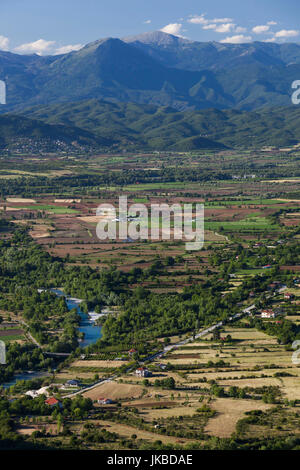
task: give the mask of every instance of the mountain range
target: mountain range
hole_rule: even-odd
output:
[[[0,115],[0,149],[23,139],[50,140],[53,150],[57,149],[57,140],[73,146],[86,146],[92,149],[112,149],[117,151],[125,148],[129,150],[157,150],[190,151],[202,149],[218,150],[228,148],[259,148],[263,146],[292,146],[300,143],[300,108],[272,108],[265,110],[249,111],[212,109],[179,111],[169,107],[156,107],[152,105],[142,105],[131,103],[112,103],[93,99],[86,101],[38,106],[24,110],[24,115],[15,116],[11,114]]]
[[[127,148],[131,149],[172,150],[222,149],[234,147],[257,147],[266,145],[291,146],[300,142],[300,108],[291,104],[292,82],[300,78],[300,45],[289,43],[281,44],[257,42],[246,44],[224,44],[213,42],[204,43],[192,41],[161,32],[155,32],[121,39],[109,38],[96,41],[87,45],[80,50],[57,56],[19,55],[0,50],[0,80],[5,80],[7,87],[7,105],[0,105],[0,149],[25,145],[32,149],[31,141],[39,142],[44,148],[58,150],[62,142],[67,148],[114,149]]]
[[[300,45],[291,43],[281,44],[256,42],[247,44],[224,44],[212,42],[205,43],[186,40],[161,32],[155,32],[122,39],[109,38],[96,41],[87,45],[80,50],[57,56],[21,55],[0,51],[0,79],[7,83],[7,105],[1,105],[1,112],[18,111],[34,106],[94,99],[109,101],[115,103],[119,102],[168,106],[178,110],[214,108],[221,109],[254,110],[272,106],[291,106],[291,85],[294,80],[300,79]]]

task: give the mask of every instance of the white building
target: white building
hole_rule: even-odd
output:
[[[272,310],[265,310],[261,312],[261,318],[274,318],[276,317],[276,313]]]
[[[148,369],[144,367],[141,367],[136,370],[136,375],[140,377],[150,377],[152,374]]]
[[[43,387],[38,390],[30,390],[25,393],[25,395],[30,396],[33,398],[35,398],[39,396],[44,394],[44,395],[48,396],[49,395],[48,390],[49,387],[47,386],[48,387]]]

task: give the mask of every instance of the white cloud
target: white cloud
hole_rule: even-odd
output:
[[[182,29],[182,24],[180,23],[171,23],[162,28],[161,31],[172,35],[181,37],[181,35],[180,33]]]
[[[71,44],[63,46],[58,47],[57,42],[55,41],[49,41],[42,39],[29,43],[26,43],[18,46],[13,50],[21,54],[26,54],[49,55],[56,55],[65,54],[69,53],[73,51],[78,51],[85,46],[82,44]]]
[[[216,19],[208,20],[208,21],[212,23],[230,23],[234,20],[231,18],[214,18]]]
[[[227,23],[219,25],[215,24],[210,24],[204,25],[202,29],[205,30],[213,30],[219,33],[228,33],[230,32],[243,33],[247,31],[247,29],[243,27],[235,27],[237,26],[233,23]]]
[[[145,24],[151,24],[151,20],[146,20],[142,23]]]
[[[230,23],[234,20],[231,18],[221,18],[207,19],[204,14],[200,14],[202,15],[195,15],[189,18],[188,21],[189,23],[194,24],[199,24],[206,25],[211,24],[226,23]]]
[[[9,48],[9,39],[7,37],[0,35],[0,50],[2,50],[7,51]]]
[[[55,44],[55,41],[47,41],[43,39],[36,40],[38,41],[23,44],[15,48],[15,51],[25,54],[35,54],[33,53],[40,55],[46,54],[50,52]]]
[[[247,28],[243,27],[236,27],[235,32],[238,33],[242,33],[247,32]]]
[[[219,33],[227,33],[231,32],[242,33],[246,32],[248,30],[246,28],[238,26],[234,23],[232,18],[218,18],[210,19],[206,18],[205,13],[200,15],[195,15],[191,16],[187,21],[192,24],[200,24],[203,30],[213,30]]]
[[[206,19],[204,14],[203,14],[199,16],[195,15],[192,17],[188,19],[188,22],[192,24],[200,24],[204,25],[209,23],[210,22]]]
[[[253,33],[258,34],[262,34],[268,32],[270,28],[270,25],[259,25],[252,28]]]
[[[249,42],[253,40],[252,36],[245,34],[247,32],[247,28],[237,25],[232,18],[214,18],[212,19],[208,18],[206,14],[203,13],[198,15],[190,15],[187,20],[188,23],[200,26],[203,30],[212,31],[223,34],[233,34],[220,41],[226,43],[238,43]],[[252,28],[252,32],[256,35],[266,35],[270,37],[264,42],[274,42],[279,39],[283,41],[286,39],[296,37],[300,34],[300,30],[292,30],[283,29],[275,33],[270,28],[278,24],[275,20],[270,20],[265,24],[257,25]]]
[[[237,44],[250,42],[252,39],[252,37],[251,36],[239,35],[234,35],[236,36],[228,37],[220,41],[222,43],[230,43]]]
[[[74,45],[69,45],[63,46],[59,48],[56,49],[55,54],[56,55],[69,53],[73,51],[77,51],[84,47],[84,45],[80,44],[76,44]]]
[[[217,26],[216,24],[206,24],[205,26],[204,24],[202,29],[205,30],[215,30]]]
[[[282,30],[275,33],[275,35],[276,38],[284,38],[295,37],[299,35],[300,31],[298,30]]]
[[[235,26],[237,26],[233,23],[226,23],[224,24],[220,24],[220,25],[216,27],[215,31],[219,33],[228,33],[235,29]]]

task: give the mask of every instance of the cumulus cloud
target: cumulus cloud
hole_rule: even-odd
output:
[[[217,25],[219,24],[210,24],[204,25],[202,29],[205,30],[214,30],[215,32],[222,33],[236,32],[237,33],[243,33],[247,31],[247,29],[242,27],[236,27],[236,24],[232,23],[224,23],[224,24]]]
[[[26,54],[49,55],[57,55],[69,53],[73,51],[77,51],[81,49],[84,45],[80,44],[76,44],[72,45],[73,44],[58,47],[57,41],[49,41],[42,39],[29,43],[27,43],[17,46],[14,51],[21,54]]]
[[[235,36],[228,37],[220,41],[222,43],[230,43],[237,44],[250,42],[252,39],[252,37],[251,36],[239,35],[233,35]]]
[[[55,55],[64,54],[69,53],[73,51],[77,51],[84,47],[84,45],[80,44],[77,44],[73,45],[68,45],[57,48],[55,52]]]
[[[205,13],[200,15],[194,15],[190,17],[187,21],[192,24],[196,24],[201,25],[203,30],[213,30],[218,33],[228,33],[230,32],[243,33],[247,31],[247,29],[243,27],[238,26],[234,23],[232,18],[216,18],[210,19],[206,18]]]
[[[231,18],[221,18],[207,19],[204,14],[200,14],[202,15],[195,15],[191,16],[188,20],[189,23],[194,24],[200,24],[204,25],[220,23],[230,23],[234,20]]]
[[[204,24],[202,29],[205,30],[215,30],[217,26],[216,24],[206,24],[205,26]]]
[[[188,22],[192,24],[200,24],[205,25],[209,23],[209,21],[205,18],[204,14],[203,14],[199,16],[195,15],[188,19]]]
[[[231,18],[215,18],[207,21],[210,21],[208,22],[215,23],[226,23],[230,22],[229,23],[233,21],[233,19]]]
[[[219,33],[228,33],[232,31],[235,27],[236,25],[233,23],[225,23],[223,24],[218,25],[220,26],[216,26],[215,31]]]
[[[181,37],[182,24],[180,23],[170,23],[161,29],[162,32],[167,33],[172,35]]]
[[[9,48],[9,39],[7,37],[0,35],[0,50],[2,50],[7,51]]]
[[[36,54],[41,55],[49,53],[53,48],[54,44],[55,46],[55,41],[47,41],[43,39],[38,40],[30,43],[26,43],[19,46],[15,48],[15,51],[20,53],[27,54]]]
[[[282,30],[275,33],[275,35],[276,38],[284,38],[295,37],[299,35],[300,31],[298,30]]]
[[[253,33],[258,34],[262,34],[268,32],[270,28],[270,25],[259,25],[252,28]]]
[[[240,26],[234,22],[234,19],[230,18],[208,18],[206,14],[202,13],[197,15],[190,15],[186,21],[191,24],[196,25],[200,25],[201,29],[227,35],[221,42],[224,43],[238,43],[249,42],[253,40],[251,36],[246,34],[248,30],[247,28]],[[253,27],[252,28],[250,34],[252,33],[256,35],[267,35],[265,42],[281,42],[300,35],[300,30],[288,29],[283,29],[277,32],[272,31],[272,27],[278,25],[277,21],[271,20],[263,24],[259,24]],[[227,34],[231,32],[231,36]]]
[[[242,33],[247,32],[247,28],[243,27],[236,27],[235,30],[236,33]]]

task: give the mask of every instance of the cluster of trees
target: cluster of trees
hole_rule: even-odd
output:
[[[287,345],[291,345],[295,340],[300,339],[300,326],[288,320],[283,320],[278,323],[276,322],[265,322],[258,318],[254,318],[256,319],[251,319],[250,325],[262,331],[271,336],[275,336],[277,339],[279,344]]]
[[[93,407],[93,403],[91,399],[80,396],[76,396],[73,400],[66,398],[62,401],[61,408],[58,404],[52,407],[46,404],[45,401],[47,397],[45,395],[41,395],[34,399],[29,396],[25,396],[13,400],[9,400],[5,397],[0,397],[0,416],[12,417],[15,416],[26,416],[30,415],[39,416],[48,416],[52,415],[56,420],[59,415],[63,417],[70,417],[76,419],[86,417],[88,413]]]
[[[217,281],[194,285],[184,289],[183,294],[155,294],[140,289],[134,292],[125,302],[123,306],[123,311],[118,317],[110,316],[103,325],[103,336],[105,340],[115,344],[130,338],[134,342],[141,338],[150,339],[184,333],[188,331],[196,331],[201,327],[226,318],[238,310],[237,302],[243,299],[246,294],[238,290],[231,295],[222,298],[223,283]]]
[[[167,377],[169,378],[161,379],[162,380],[157,379],[154,381],[153,386],[155,387],[162,388],[166,389],[173,390],[176,388],[176,383],[173,377]],[[144,379],[143,381],[143,385],[146,386],[151,386],[151,382],[147,379]]]
[[[231,173],[226,173],[223,171],[217,172],[212,169],[203,169],[203,167],[196,168],[183,167],[181,166],[176,168],[170,167],[162,168],[154,171],[149,169],[129,169],[124,169],[121,171],[107,171],[100,174],[83,174],[51,178],[43,177],[22,177],[17,180],[13,179],[4,179],[0,186],[3,197],[17,194],[28,197],[38,194],[44,194],[51,193],[64,194],[67,188],[71,191],[75,189],[80,189],[82,195],[86,190],[97,189],[104,186],[124,186],[132,184],[159,183],[182,182],[189,181],[194,182],[201,181],[222,180],[231,179]]]
[[[100,443],[115,442],[117,441],[119,437],[117,433],[107,431],[106,429],[99,429],[98,427],[91,423],[86,423],[80,435],[84,442],[91,443]]]
[[[51,368],[55,365],[54,359],[49,357],[45,357],[39,348],[34,345],[24,344],[26,345],[21,345],[17,343],[9,343],[6,350],[6,365],[0,365],[0,384],[5,382],[9,380],[13,377],[15,373],[19,371],[34,370],[47,370]]]

